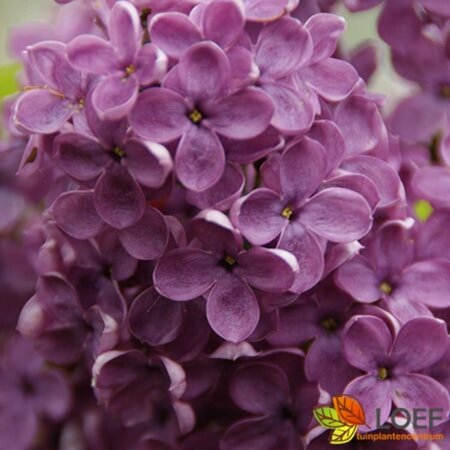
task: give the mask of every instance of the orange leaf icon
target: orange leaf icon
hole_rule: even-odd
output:
[[[343,395],[339,396],[333,396],[333,405],[336,410],[341,421],[349,425],[365,425],[365,414],[363,409],[361,405],[358,400],[350,396]]]

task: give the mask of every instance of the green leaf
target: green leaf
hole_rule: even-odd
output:
[[[10,64],[12,65],[4,66],[0,67],[0,99],[7,96],[17,92],[19,88],[16,77],[21,68],[20,64]]]
[[[426,222],[433,212],[433,208],[432,206],[428,201],[424,200],[420,200],[416,202],[415,201],[414,208],[415,214],[419,221],[424,222]]]
[[[320,407],[322,408],[317,408],[313,410],[314,416],[321,426],[325,428],[334,429],[344,426],[345,424],[340,421],[337,411],[333,408],[329,407]]]
[[[330,443],[336,445],[346,444],[352,440],[356,433],[357,429],[357,425],[342,425],[344,426],[334,429],[330,438]]]

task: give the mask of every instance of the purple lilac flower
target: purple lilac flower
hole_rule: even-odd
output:
[[[141,47],[142,33],[139,15],[134,6],[126,1],[120,1],[115,3],[109,14],[108,29],[109,41],[93,35],[79,35],[68,44],[67,53],[69,61],[76,67],[85,72],[103,76],[102,80],[96,85],[92,93],[92,105],[103,119],[116,120],[121,118],[130,112],[136,100],[140,88],[159,82],[165,73],[167,65],[167,57],[153,44],[146,44]]]
[[[229,94],[228,89],[230,73],[230,63],[225,53],[213,42],[203,42],[192,45],[183,55],[178,65],[170,72],[163,82],[163,87],[146,89],[139,97],[130,115],[130,123],[133,130],[142,138],[164,143],[180,138],[175,157],[175,170],[178,178],[189,190],[200,191],[209,188],[219,180],[225,168],[225,153],[217,134],[236,139],[249,139],[262,133],[268,125],[273,112],[273,105],[265,93],[256,88],[248,88]],[[153,104],[158,104],[159,108],[154,108]]]
[[[441,258],[436,258],[420,260],[415,260],[415,247],[412,232],[408,230],[408,225],[403,222],[386,222],[367,244],[366,249],[338,269],[335,278],[337,285],[361,302],[370,303],[382,299],[385,306],[389,310],[403,322],[411,318],[430,314],[427,307],[443,308],[448,306],[449,278],[450,268],[449,261]]]
[[[266,292],[285,292],[292,286],[298,266],[291,254],[282,250],[256,247],[246,251],[243,248],[242,238],[232,226],[226,216],[216,210],[204,210],[191,224],[193,234],[201,244],[201,248],[191,247],[177,249],[169,252],[160,259],[155,269],[154,276],[155,288],[164,296],[176,301],[191,300],[200,295],[207,295],[207,313],[208,321],[214,331],[225,339],[235,342],[243,340],[253,332],[259,320],[259,307],[255,294],[250,286]]]
[[[443,386],[430,377],[418,373],[441,359],[446,349],[447,339],[447,330],[444,322],[434,318],[423,317],[414,319],[404,324],[395,337],[382,319],[370,316],[356,316],[348,322],[344,335],[344,351],[347,361],[352,365],[364,371],[367,374],[354,379],[346,388],[343,393],[354,396],[362,403],[366,416],[366,423],[369,429],[376,429],[376,408],[380,410],[378,422],[385,423],[391,411],[392,403],[397,407],[409,410],[415,407],[434,408],[441,408],[445,418],[450,408],[450,402],[447,391]]]
[[[329,170],[324,147],[317,141],[307,138],[290,143],[279,160],[274,158],[272,167],[268,162],[265,170],[268,174],[265,179],[267,187],[257,189],[238,201],[232,211],[233,221],[248,240],[255,245],[266,244],[278,238],[277,247],[294,253],[298,261],[300,270],[291,289],[298,293],[305,291],[318,282],[322,275],[324,268],[323,247],[327,240],[334,242],[349,242],[360,238],[366,234],[371,225],[371,210],[365,199],[355,191],[338,187],[330,187],[317,192],[319,187]]]

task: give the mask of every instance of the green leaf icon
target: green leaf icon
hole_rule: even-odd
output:
[[[329,407],[320,407],[322,408],[317,408],[313,410],[314,416],[318,422],[322,427],[332,429],[336,429],[346,425],[340,421],[337,411],[333,408]]]
[[[351,441],[355,435],[357,430],[357,425],[342,425],[344,426],[334,429],[330,438],[330,444],[337,445],[345,444]]]

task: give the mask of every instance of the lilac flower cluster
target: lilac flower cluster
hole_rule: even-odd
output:
[[[326,435],[313,418],[313,409],[344,393],[356,397],[364,408],[366,423],[358,431],[368,434],[390,419],[392,408],[440,409],[442,417],[436,429],[448,434],[438,443],[408,441],[369,444],[369,448],[448,450],[450,432],[450,341],[447,328],[450,318],[450,118],[450,10],[445,0],[345,0],[345,5],[353,12],[383,3],[379,19],[379,34],[390,46],[395,70],[418,85],[416,93],[400,102],[389,116],[382,117],[383,98],[368,91],[366,83],[377,66],[370,46],[346,59],[338,46],[346,22],[331,11],[336,1],[296,0],[58,0],[62,5],[55,25],[22,27],[12,34],[11,49],[23,60],[22,92],[5,106],[10,135],[3,151],[19,159],[0,176],[1,231],[6,233],[0,263],[15,270],[0,271],[0,279],[9,296],[1,305],[2,317],[10,317],[0,358],[0,448],[11,450],[44,449],[216,450],[319,450],[330,448]],[[26,243],[12,245],[19,228]],[[368,442],[354,441],[349,446],[366,449]],[[22,338],[9,329],[16,322]]]

